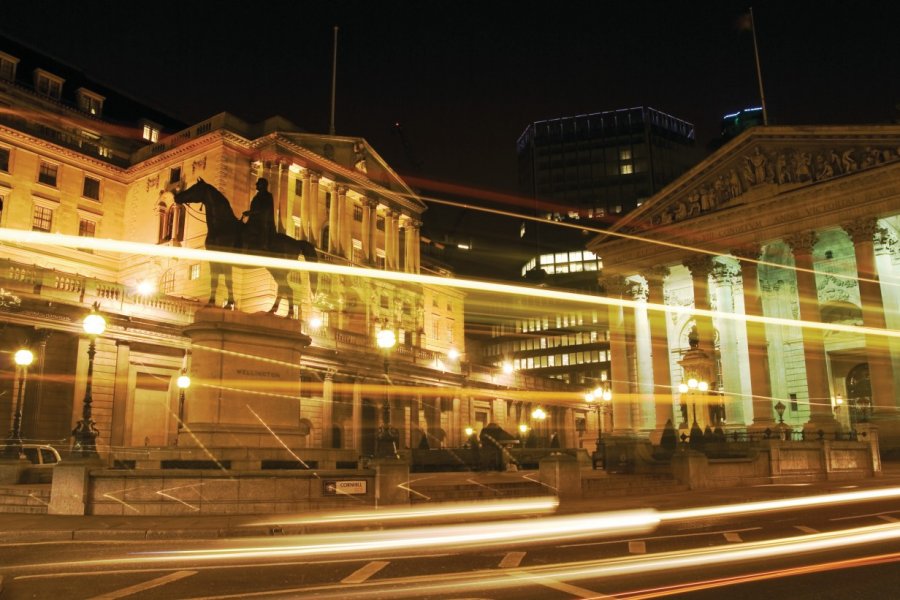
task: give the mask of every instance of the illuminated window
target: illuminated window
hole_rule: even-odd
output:
[[[621,164],[620,167],[620,174],[632,174],[633,172],[633,165],[629,163],[625,163],[627,164]]]
[[[39,94],[55,100],[59,100],[61,95],[61,91],[64,79],[49,73],[41,69],[35,69],[35,91]]]
[[[142,138],[145,140],[154,143],[158,142],[160,129],[149,124],[143,124]]]
[[[77,99],[79,109],[94,116],[100,116],[102,112],[104,97],[82,88],[77,89]]]
[[[99,200],[100,198],[100,181],[91,177],[85,176],[83,184],[83,196],[90,199]]]
[[[95,237],[96,229],[96,222],[91,220],[85,219],[80,219],[79,224],[79,231],[78,235],[81,237]]]
[[[191,280],[196,280],[200,278],[201,271],[201,267],[199,263],[191,265],[190,270],[190,274],[189,276]]]
[[[619,157],[621,161],[630,161],[632,158],[632,151],[629,149],[622,149],[619,153]]]
[[[33,216],[32,229],[35,231],[50,232],[52,225],[53,211],[46,207],[38,205],[34,207]]]
[[[40,166],[38,180],[41,183],[51,186],[56,187],[57,183],[58,170],[58,166],[47,162],[41,161]]]

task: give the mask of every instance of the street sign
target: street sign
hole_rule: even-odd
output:
[[[328,496],[335,495],[365,495],[367,492],[367,480],[364,479],[360,480],[323,480],[323,494]]]

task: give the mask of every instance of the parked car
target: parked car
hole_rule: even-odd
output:
[[[34,465],[53,465],[61,461],[61,457],[58,451],[53,447],[49,445],[39,444],[23,444],[23,452],[26,458]]]

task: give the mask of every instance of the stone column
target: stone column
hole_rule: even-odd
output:
[[[363,207],[362,241],[364,256],[367,264],[374,265],[376,261],[376,227],[377,215],[376,211],[378,203],[377,198],[366,198]]]
[[[751,429],[761,431],[774,428],[772,393],[769,369],[768,346],[765,324],[761,321],[748,319],[746,324],[748,343],[749,364],[753,418]],[[758,262],[762,254],[762,246],[755,245],[732,250],[731,254],[740,259],[743,283],[745,314],[749,317],[760,319],[764,316],[763,298],[758,276]]]
[[[448,434],[449,441],[448,444],[452,447],[460,447],[462,435],[461,414],[460,410],[461,403],[458,395],[454,395],[452,402],[451,430]]]
[[[725,395],[721,399],[726,405],[726,420],[733,425],[746,425],[744,406],[744,387],[741,375],[741,357],[738,351],[737,342],[736,321],[730,318],[720,317],[718,327],[720,339],[721,382]],[[738,274],[737,268],[732,265],[717,262],[712,271],[712,276],[716,283],[717,310],[721,315],[735,314],[734,293],[734,281]]]
[[[112,421],[110,444],[115,447],[122,447],[130,444],[126,444],[126,440],[130,443],[130,436],[126,437],[127,400],[129,393],[130,349],[130,343],[126,341],[116,340],[116,365],[113,394]],[[178,435],[171,431],[169,443],[172,443]],[[176,432],[178,425],[176,423]]]
[[[410,272],[419,273],[420,271],[421,231],[422,222],[418,220],[412,220],[411,225],[412,240],[411,244],[411,265]]]
[[[624,310],[622,306],[611,302],[608,306],[608,322],[610,341],[611,385],[614,427],[614,433],[627,434],[632,433],[630,384],[629,367],[627,359],[627,345]],[[601,278],[601,283],[607,296],[614,301],[620,300],[626,288],[626,282],[623,276],[606,276]]]
[[[569,407],[563,408],[564,428],[564,434],[562,447],[571,448],[576,448],[578,445],[578,437],[576,431],[574,410]]]
[[[631,298],[636,304],[633,313],[630,330],[634,332],[633,352],[635,357],[636,372],[635,390],[637,394],[637,409],[634,418],[634,424],[636,429],[644,433],[655,430],[656,421],[656,409],[654,405],[654,385],[652,363],[651,337],[646,304],[648,296],[648,286],[642,281],[633,281],[629,290]]]
[[[802,333],[810,412],[810,420],[803,428],[813,431],[819,430],[832,431],[840,427],[833,416],[830,395],[830,388],[822,330],[808,327],[802,327]],[[806,322],[820,322],[821,318],[813,260],[813,249],[818,240],[817,232],[810,230],[790,236],[784,240],[792,247],[795,263],[800,319]]]
[[[335,371],[329,370],[326,374],[322,386],[322,448],[332,448],[333,444],[332,426],[333,422],[334,392],[334,377]]]
[[[301,230],[300,235],[303,240],[311,240],[310,216],[311,212],[310,207],[311,204],[310,199],[311,190],[310,189],[310,171],[304,170],[300,175],[302,182],[300,202],[300,206]]]
[[[335,255],[340,255],[340,243],[341,227],[340,223],[341,207],[341,201],[342,197],[338,191],[341,186],[334,186],[331,191],[331,200],[329,204],[329,223],[328,252]]]
[[[694,306],[696,310],[708,311],[711,309],[709,295],[709,274],[712,267],[712,256],[708,254],[699,254],[683,260],[683,265],[689,270],[692,278]],[[713,322],[710,316],[695,314],[694,318],[696,324],[700,347],[708,349],[709,355],[713,357],[715,349],[715,334]],[[715,382],[710,381],[710,386]]]
[[[416,395],[411,398],[410,403],[410,448],[417,448],[423,435],[420,418],[420,407],[421,403],[420,396]]]
[[[661,432],[665,425],[667,420],[672,420],[673,426],[677,426],[674,420],[673,410],[674,404],[671,375],[669,345],[667,333],[667,312],[648,307],[647,317],[649,322],[652,358],[652,376],[655,407],[656,430]],[[665,304],[664,289],[665,278],[670,274],[669,267],[658,267],[647,270],[644,274],[648,284],[648,304],[661,306]]]
[[[320,201],[319,194],[319,184],[320,174],[309,171],[309,190],[308,199],[309,221],[309,240],[313,242],[317,247],[320,247],[320,241],[321,226],[319,205]]]
[[[289,168],[287,164],[281,160],[277,160],[277,169],[273,169],[277,179],[275,192],[273,195],[275,202],[275,219],[276,231],[280,233],[286,233],[290,230],[288,226],[291,220],[292,210],[288,202]]]
[[[865,218],[841,225],[854,243],[858,280],[864,327],[882,330],[887,330],[883,297],[875,260],[874,235],[879,229],[876,218]],[[896,385],[891,359],[889,339],[884,336],[866,335],[866,350],[870,376],[873,408],[875,416],[893,419],[897,410]]]
[[[399,225],[400,213],[395,211],[390,213],[391,223],[391,249],[392,263],[391,268],[395,270],[399,269],[399,254],[400,250],[399,245]]]
[[[350,235],[349,224],[352,217],[350,202],[347,196],[348,187],[344,185],[337,185],[335,189],[337,196],[336,200],[338,209],[337,223],[338,227],[336,245],[339,255],[349,259],[352,249],[350,239]]]

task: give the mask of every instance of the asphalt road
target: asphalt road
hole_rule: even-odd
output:
[[[475,539],[466,547],[454,547],[461,531],[476,534],[487,526],[475,523],[459,529],[426,528],[332,534],[196,541],[57,542],[0,544],[1,599],[84,599],[341,598],[456,598],[524,599],[685,597],[690,598],[790,598],[896,598],[900,580],[900,498],[835,505],[803,506],[790,510],[729,516],[687,515],[666,520],[643,531],[605,536],[592,531],[597,518],[588,519],[580,532],[543,517],[506,523],[537,535],[545,522],[558,530],[554,539],[508,543],[496,546]],[[378,548],[373,542],[387,538],[413,541],[414,547]],[[170,552],[199,552],[174,556]]]

